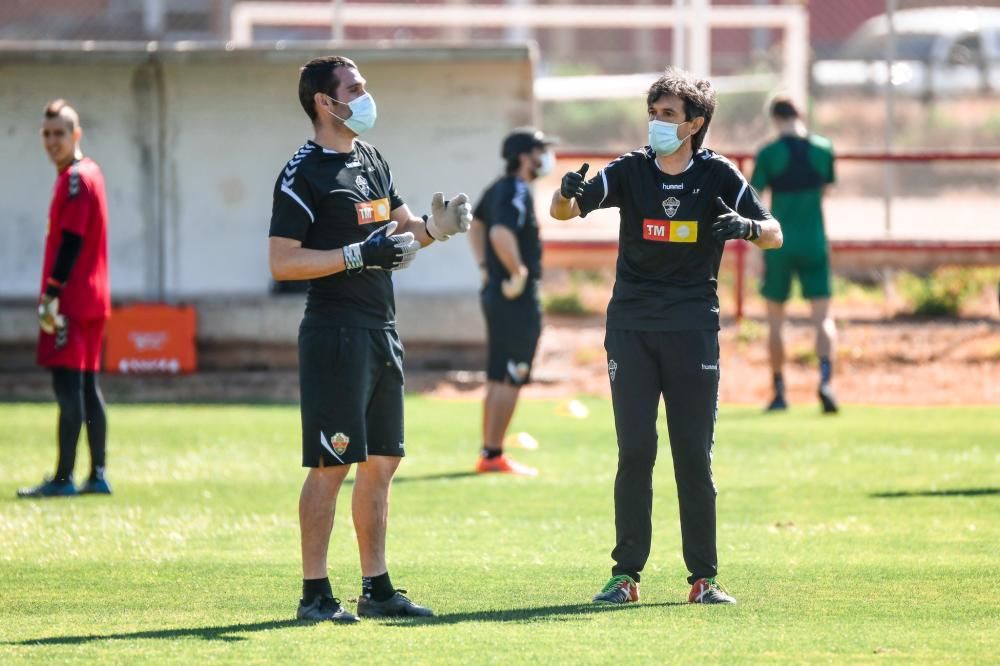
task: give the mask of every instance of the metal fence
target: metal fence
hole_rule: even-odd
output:
[[[967,0],[575,0],[395,0],[393,12],[384,0],[271,1],[215,0],[8,0],[0,4],[0,44],[5,40],[111,41],[208,41],[238,45],[242,41],[375,40],[385,44],[418,41],[477,42],[534,40],[538,45],[536,94],[546,123],[557,128],[568,144],[583,148],[615,148],[632,144],[636,139],[620,120],[642,115],[642,89],[665,64],[675,63],[711,77],[722,97],[712,143],[730,150],[751,150],[769,130],[761,112],[768,97],[780,88],[797,92],[803,102],[808,96],[811,125],[833,136],[841,149],[973,147],[1000,143],[1000,113],[995,110],[1000,81],[1000,0],[976,0],[983,10],[974,15],[961,9]],[[866,22],[891,9],[896,16],[891,77],[884,60],[890,45],[885,35],[864,35]],[[280,20],[243,21],[249,10],[268,6]],[[635,16],[632,26],[598,18],[601,5],[610,10],[605,16]],[[944,11],[914,24],[914,10],[935,8]],[[796,12],[804,17],[803,30],[792,29]],[[761,18],[784,13],[784,20]]]

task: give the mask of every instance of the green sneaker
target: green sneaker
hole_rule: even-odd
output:
[[[704,578],[696,580],[691,589],[688,599],[689,603],[716,604],[735,604],[736,600],[713,578]]]
[[[591,599],[593,603],[605,603],[622,604],[638,602],[639,598],[639,584],[628,575],[617,575],[612,577],[599,593]]]

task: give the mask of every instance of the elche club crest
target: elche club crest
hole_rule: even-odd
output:
[[[366,198],[369,196],[370,188],[368,183],[366,179],[363,175],[358,175],[355,180],[355,184],[362,196]]]
[[[616,372],[619,365],[613,359],[608,362],[609,377],[612,382],[615,380]]]
[[[662,206],[667,217],[673,217],[679,208],[680,202],[676,197],[670,196],[662,202]]]
[[[330,439],[332,447],[337,454],[342,456],[347,449],[350,441],[350,438],[343,433],[338,432]]]

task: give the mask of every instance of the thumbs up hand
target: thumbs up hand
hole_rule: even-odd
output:
[[[577,172],[569,172],[564,175],[561,182],[560,195],[566,199],[572,199],[582,197],[584,189],[584,182],[586,174],[590,165],[585,162]]]
[[[761,232],[761,226],[759,222],[742,217],[728,206],[720,197],[716,197],[715,208],[717,216],[712,228],[713,235],[717,241],[724,242],[728,240],[740,239],[754,241],[759,239]]]

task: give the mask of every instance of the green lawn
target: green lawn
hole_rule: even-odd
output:
[[[115,497],[28,501],[14,499],[15,487],[36,482],[52,466],[55,408],[50,405],[0,405],[0,662],[128,662],[443,663],[884,662],[990,662],[1000,653],[1000,408],[849,408],[839,417],[823,418],[812,408],[765,416],[752,409],[722,407],[715,454],[722,581],[740,601],[734,608],[683,605],[687,595],[670,458],[664,449],[658,469],[653,555],[643,577],[642,604],[627,608],[593,607],[587,602],[607,579],[613,542],[612,495],[616,450],[609,404],[589,399],[590,417],[571,419],[553,402],[527,402],[520,407],[514,427],[534,434],[542,448],[516,454],[543,471],[538,480],[469,476],[478,445],[478,404],[411,398],[407,405],[407,457],[394,486],[389,548],[392,580],[439,613],[433,621],[367,621],[355,627],[300,626],[293,619],[300,583],[296,506],[300,480],[297,408],[288,406],[111,406],[110,477]],[[330,555],[334,592],[345,600],[357,597],[360,573],[345,494]],[[80,470],[88,459],[81,441]]]

